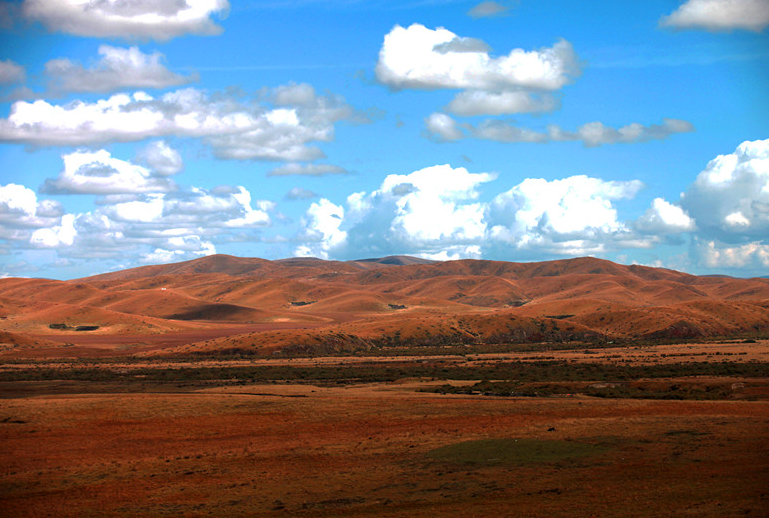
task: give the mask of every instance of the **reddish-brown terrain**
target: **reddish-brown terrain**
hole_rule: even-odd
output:
[[[345,262],[298,258],[274,261],[218,255],[175,264],[143,267],[70,281],[35,279],[0,279],[0,355],[7,357],[85,356],[230,351],[264,353],[283,348],[311,353],[349,351],[380,347],[552,341],[687,339],[736,335],[747,336],[769,330],[769,279],[739,279],[719,276],[701,277],[658,268],[627,266],[592,258],[530,263],[469,260],[433,262],[407,257]]]
[[[452,517],[765,517],[769,509],[769,280],[694,276],[668,270],[622,265],[590,258],[527,264],[484,261],[431,262],[402,257],[346,263],[297,258],[281,261],[215,256],[177,264],[145,267],[65,282],[40,279],[0,279],[0,516],[16,518],[321,516]]]

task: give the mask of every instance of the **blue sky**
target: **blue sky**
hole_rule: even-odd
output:
[[[769,275],[769,0],[607,2],[400,0],[288,0],[258,1],[196,0],[24,0],[0,5],[0,275],[66,279],[146,264],[179,261],[216,253],[274,259],[302,255],[342,260],[400,254],[439,259],[475,258],[528,261],[591,255],[621,262],[667,267],[698,274]]]

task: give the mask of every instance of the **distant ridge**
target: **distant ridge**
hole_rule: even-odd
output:
[[[523,263],[472,259],[436,261],[406,256],[392,256],[351,261],[334,261],[302,257],[274,260],[214,255],[177,263],[146,266],[69,281],[37,279],[0,279],[0,325],[0,329],[15,333],[7,341],[19,344],[27,332],[36,338],[23,342],[33,348],[36,342],[101,343],[108,348],[117,343],[142,343],[146,336],[177,336],[161,341],[166,352],[231,350],[268,351],[289,347],[305,347],[309,351],[341,352],[374,347],[558,341],[689,339],[716,336],[761,336],[769,331],[769,278],[742,279],[724,276],[698,276],[667,269],[617,263],[590,257]],[[98,325],[94,332],[74,334],[57,330]]]

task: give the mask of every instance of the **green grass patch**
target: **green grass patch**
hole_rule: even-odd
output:
[[[449,463],[482,466],[505,465],[520,465],[540,463],[555,463],[589,457],[603,453],[608,448],[598,445],[568,441],[501,438],[503,439],[490,439],[462,442],[441,447],[431,451],[426,454],[428,458]]]

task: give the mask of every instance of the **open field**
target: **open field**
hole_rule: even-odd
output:
[[[214,256],[183,263],[145,267],[67,282],[41,279],[0,279],[0,517],[394,516],[403,517],[769,517],[769,280],[693,276],[662,269],[620,265],[590,258],[525,264],[485,261],[434,262],[402,257],[346,262],[297,259],[274,261]]]
[[[0,373],[0,474],[0,514],[13,517],[164,516],[610,516],[663,517],[767,516],[769,504],[769,366],[766,342],[662,345],[658,347],[486,353],[432,356],[177,360],[132,359],[6,363]]]

